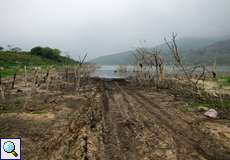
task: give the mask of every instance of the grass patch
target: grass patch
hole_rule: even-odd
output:
[[[1,77],[5,77],[12,76],[15,72],[15,70],[11,69],[5,69],[1,71],[0,70]]]
[[[202,102],[193,102],[195,103],[191,103],[190,106],[190,107],[201,110],[209,110],[207,109],[211,108],[210,104]]]
[[[210,102],[205,103],[207,102],[194,102],[189,105],[190,107],[195,109],[202,110],[206,110],[210,108],[214,108],[218,109],[222,108],[223,109],[230,109],[230,100],[224,100],[221,102],[222,101]]]
[[[230,100],[224,100],[222,103],[223,107],[226,108],[230,109]]]
[[[32,114],[45,114],[49,112],[46,110],[36,110],[38,111],[33,111]]]
[[[226,86],[230,86],[230,76],[222,76],[224,77],[220,77],[218,80],[218,83],[221,85]]]

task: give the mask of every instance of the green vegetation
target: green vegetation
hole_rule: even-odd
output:
[[[6,77],[11,76],[15,74],[15,71],[18,75],[19,74],[24,72],[24,68],[23,68],[20,66],[12,66],[8,67],[3,68],[5,69],[0,69],[0,76],[2,77]],[[30,72],[32,69],[32,67],[27,67],[27,71]],[[39,67],[43,68],[47,68],[47,65],[43,65],[43,66],[40,65]]]
[[[60,50],[56,49],[54,49],[47,47],[38,47],[40,46],[32,48],[30,52],[32,56],[33,55],[40,56],[40,57],[52,60],[59,62],[62,62],[62,56],[60,56],[60,52],[61,54]]]
[[[17,73],[20,73],[24,67],[24,66],[28,66],[28,70],[31,66],[36,66],[45,67],[45,68],[50,65],[57,65],[55,66],[64,65],[70,65],[78,63],[78,62],[68,57],[62,56],[60,50],[47,47],[36,47],[32,48],[30,52],[26,52],[17,47],[13,48],[8,51],[3,51],[4,47],[0,47],[0,73],[1,77],[4,77],[9,76],[14,74],[17,69]]]
[[[55,61],[50,60],[42,58],[42,57],[32,55],[29,53],[25,52],[21,53],[17,53],[8,51],[4,52],[0,52],[0,61],[1,67],[7,68],[8,67],[17,66],[21,66],[28,65],[26,66],[37,65],[54,64],[55,64]]]
[[[223,76],[225,77],[221,77],[218,79],[218,83],[223,86],[230,86],[230,76]]]
[[[58,54],[53,55],[49,55],[49,53],[51,52],[45,53],[47,57],[48,54],[49,59],[44,56],[35,55],[29,52],[22,52],[18,53],[10,51],[4,51],[6,52],[1,51],[0,54],[0,67],[20,66],[24,66],[25,65],[29,66],[34,65],[52,65],[69,64],[73,64],[77,63],[77,62],[70,58],[62,56]]]
[[[230,100],[222,100],[224,101],[219,101],[213,102],[209,101],[211,102],[194,102],[190,104],[191,107],[199,110],[206,110],[210,108],[223,108],[230,109]]]
[[[206,110],[206,109],[210,108],[210,104],[203,102],[193,102],[193,104],[192,102],[190,106],[193,108],[202,109]]]
[[[0,73],[1,77],[5,77],[13,75],[15,72],[13,69],[3,69],[5,70],[0,70]]]
[[[38,111],[33,111],[32,114],[45,114],[49,112],[46,110],[36,110]]]
[[[223,106],[226,108],[230,108],[230,100],[227,100],[223,101]]]

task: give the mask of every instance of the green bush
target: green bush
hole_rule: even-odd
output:
[[[44,48],[39,46],[37,47],[32,48],[30,53],[33,55],[35,55],[45,58],[57,61],[61,62],[59,61],[61,61],[60,50],[56,49],[53,49],[48,47],[44,47]]]

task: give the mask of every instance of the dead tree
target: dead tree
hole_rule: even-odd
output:
[[[144,62],[145,64],[146,49],[142,47],[143,48],[138,48],[136,49],[136,53],[133,54],[136,60],[136,62],[138,69],[137,67],[136,78],[135,77],[136,81],[142,85],[146,80],[145,79],[144,72],[143,70],[145,65]]]
[[[27,68],[25,64],[24,69],[24,77],[25,87],[27,87]]]
[[[182,63],[181,56],[179,54],[178,47],[176,41],[177,34],[176,33],[172,33],[172,37],[171,42],[167,41],[166,37],[165,40],[165,41],[167,45],[171,52],[173,58],[175,62],[175,66],[180,67],[182,69],[184,76],[185,74],[186,79],[189,83],[190,84],[194,84],[192,85],[196,84],[192,81],[191,77],[185,68],[184,64]]]
[[[47,70],[46,74],[43,78],[43,81],[45,84],[49,76],[50,70],[50,66]]]
[[[184,76],[185,75],[187,82],[192,85],[195,89],[198,89],[197,85],[198,85],[199,80],[203,79],[203,84],[204,84],[206,68],[205,65],[195,66],[192,70],[190,74],[189,71],[187,71],[183,63],[182,64],[181,56],[179,54],[178,47],[176,41],[177,34],[176,33],[172,33],[172,36],[171,43],[167,41],[166,37],[165,40],[165,41],[171,52],[172,56],[175,61],[175,65],[181,68],[183,72]],[[196,69],[197,69],[200,68],[202,69],[202,71],[198,76],[198,78],[197,76],[193,82],[193,73],[195,73]]]
[[[161,56],[157,57],[159,58],[158,62],[159,60],[159,68],[160,76],[160,80],[161,82],[164,78],[164,61],[162,57]]]
[[[1,73],[0,71],[0,86],[1,94],[1,98],[4,103],[5,100],[5,96],[4,87],[2,82],[2,78]]]
[[[155,62],[156,63],[152,65],[155,65],[156,79],[156,86],[158,87],[159,86],[160,76],[161,70],[160,72],[160,67],[162,64],[161,65],[162,61],[161,62],[160,57],[159,54],[160,56],[160,51],[156,49],[155,50],[153,53],[154,58]]]
[[[172,56],[175,61],[176,64],[175,65],[180,67],[182,70],[188,82],[192,83],[191,79],[185,68],[184,64],[182,63],[181,56],[179,54],[178,47],[176,43],[176,39],[177,35],[176,33],[172,33],[172,36],[171,43],[167,41],[166,37],[165,40],[165,41],[171,52]]]
[[[79,55],[79,64],[75,67],[74,72],[74,86],[75,90],[79,90],[80,89],[81,81],[81,70],[84,63],[86,59],[87,55],[87,53],[85,53],[85,54],[82,59]]]
[[[0,86],[1,94],[1,98],[4,103],[5,101],[5,89],[2,83]]]
[[[17,70],[15,70],[13,77],[11,88],[12,89],[14,89],[15,82],[16,80]]]
[[[0,70],[0,86],[2,83],[2,75]]]
[[[69,70],[68,66],[66,66],[65,71],[65,79],[67,83],[69,81],[69,77],[68,73],[69,75]]]
[[[152,54],[154,58],[155,63],[153,65],[155,66],[156,78],[156,86],[159,87],[160,80],[161,81],[162,81],[164,77],[164,63],[163,59],[160,55],[160,51],[156,49],[155,48]]]
[[[142,47],[141,48],[137,48],[136,50],[137,54],[134,54],[135,57],[137,61],[139,67],[140,67],[142,73],[145,59],[146,49]]]
[[[49,86],[52,82],[52,78],[51,75],[53,71],[54,73],[53,68],[51,65],[47,70],[47,72],[44,78],[44,83],[46,83],[46,90],[48,91],[49,90]]]
[[[156,48],[152,50],[144,48],[138,48],[137,50],[137,54],[134,54],[134,56],[136,60],[141,68],[141,73],[142,74],[136,75],[141,77],[137,78],[139,77],[136,78],[141,80],[142,82],[148,80],[150,84],[153,79],[155,83],[154,83],[156,87],[159,87],[159,84],[162,79],[163,81],[164,73],[164,63],[163,59],[160,55],[160,51],[156,49]],[[143,72],[143,67],[146,66],[148,70]],[[152,67],[154,69],[153,73],[155,72],[155,76],[153,76],[154,74],[151,74],[152,70],[151,72]]]
[[[35,68],[33,77],[32,88],[31,87],[32,93],[35,93],[36,91],[36,84],[37,78],[38,74],[37,76],[38,72],[38,70],[39,69]]]
[[[157,88],[159,84],[159,71],[158,67],[159,69],[158,58],[158,54],[156,49],[156,53],[153,54],[155,62],[156,78],[156,84]]]

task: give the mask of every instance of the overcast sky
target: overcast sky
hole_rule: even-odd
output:
[[[163,38],[169,35],[173,31],[178,33],[180,37],[190,37],[188,36],[198,37],[217,36],[230,35],[230,0],[0,0],[0,46],[4,46],[8,44],[12,44],[27,50],[37,45],[55,47],[69,53],[69,56],[76,57],[86,50],[89,54],[90,58],[94,58],[98,56],[115,53],[128,50],[138,45],[140,41],[146,40],[149,47],[163,42]]]

